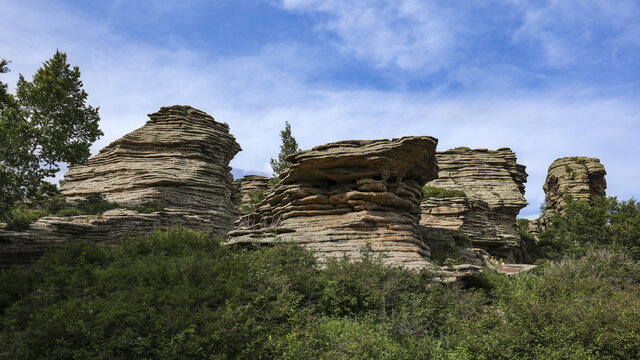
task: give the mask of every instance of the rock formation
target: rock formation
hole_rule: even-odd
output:
[[[302,151],[286,159],[293,165],[280,175],[281,180],[256,207],[256,211],[239,219],[238,229],[229,233],[229,243],[269,243],[279,238],[286,241],[293,240],[313,250],[322,258],[347,256],[357,258],[364,247],[369,243],[372,252],[385,254],[387,263],[414,268],[429,265],[429,249],[422,241],[419,227],[420,205],[422,198],[422,185],[437,176],[434,154],[437,140],[431,137],[421,136],[389,140],[343,141],[319,146],[307,151]]]
[[[546,179],[542,189],[545,191],[545,204],[543,216],[540,224],[543,228],[546,223],[554,213],[558,211],[564,203],[565,196],[569,195],[575,200],[586,200],[590,201],[597,197],[602,197],[606,196],[606,181],[605,179],[606,171],[604,167],[597,158],[584,157],[565,157],[557,159],[550,165]]]
[[[71,239],[97,241],[114,240],[120,237],[149,232],[157,228],[182,225],[195,229],[204,229],[221,236],[233,228],[233,222],[237,215],[231,199],[232,183],[229,162],[240,149],[226,124],[217,122],[208,114],[188,106],[171,106],[149,115],[150,119],[144,126],[111,143],[83,165],[72,167],[66,175],[61,191],[72,204],[92,193],[101,192],[106,199],[124,206],[133,206],[151,202],[160,203],[165,210],[148,214],[142,214],[132,210],[118,209],[108,211],[99,216],[48,217],[41,219],[22,232],[0,230],[0,266],[18,262],[27,262],[37,258],[48,244],[67,241]]]
[[[247,204],[250,202],[250,198],[251,194],[262,192],[265,193],[269,190],[272,185],[271,178],[263,176],[257,175],[246,175],[240,179],[234,180],[234,182],[238,188],[239,193],[241,197],[239,202],[242,204]]]
[[[516,217],[520,210],[528,204],[524,196],[524,186],[527,176],[524,166],[516,163],[515,153],[507,148],[501,148],[495,151],[484,149],[457,148],[436,154],[439,170],[439,178],[428,183],[428,185],[447,189],[464,191],[467,197],[426,198],[421,205],[422,216],[420,224],[427,228],[442,228],[460,231],[470,238],[472,245],[486,250],[490,253],[507,261],[517,260],[520,243],[520,239],[516,226]]]

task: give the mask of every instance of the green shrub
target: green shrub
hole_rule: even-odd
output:
[[[261,190],[257,190],[249,192],[249,199],[248,203],[240,205],[237,209],[243,214],[249,214],[255,211],[255,206],[261,202],[265,198],[266,192]]]
[[[636,331],[640,318],[640,263],[622,254],[604,251],[590,252],[578,260],[547,261],[531,272],[512,277],[487,271],[466,282],[466,288],[434,282],[434,274],[383,265],[384,259],[365,249],[360,260],[333,259],[320,266],[311,252],[291,243],[279,242],[270,247],[242,248],[224,245],[205,234],[183,228],[120,241],[117,247],[77,241],[53,249],[30,268],[0,270],[0,357],[24,359],[37,358],[60,359],[76,358],[311,359],[344,359],[361,358],[384,359],[517,359],[564,358],[631,359],[640,357],[640,333]]]
[[[69,216],[74,216],[83,215],[82,211],[81,211],[77,208],[68,208],[60,210],[54,215],[59,216],[64,216],[62,217]]]
[[[640,293],[640,268],[638,263],[621,254],[605,252],[591,252],[582,259],[548,263],[536,273],[523,274],[498,284],[494,290],[500,300],[493,306],[488,307],[472,321],[463,321],[456,324],[461,338],[449,356],[455,359],[473,358],[478,359],[623,359],[639,358],[640,354],[640,334],[636,330],[640,315],[640,303],[636,300]]]
[[[5,216],[6,228],[8,230],[19,231],[26,230],[30,224],[34,222],[41,217],[47,213],[42,210],[25,208],[25,206],[20,206],[13,209]]]
[[[457,259],[459,251],[455,243],[446,241],[434,241],[429,243],[431,258],[432,261],[439,265],[444,265],[448,259]]]
[[[568,254],[575,256],[582,256],[591,249],[597,249],[606,248],[624,252],[640,260],[640,204],[634,200],[618,201],[615,197],[603,198],[597,198],[591,203],[584,200],[574,200],[568,195],[561,210],[550,219],[550,225],[547,230],[540,234],[540,246],[545,246],[549,248],[546,254],[547,257],[558,259]]]
[[[121,207],[116,203],[107,201],[101,193],[92,193],[87,196],[84,200],[79,201],[75,207],[84,215],[98,215],[108,210],[109,210]]]
[[[424,198],[434,197],[435,198],[459,197],[465,197],[467,196],[465,192],[461,190],[457,190],[447,189],[428,185],[423,187]]]

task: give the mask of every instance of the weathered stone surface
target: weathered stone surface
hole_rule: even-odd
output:
[[[575,200],[586,200],[590,201],[597,197],[602,197],[606,196],[606,181],[605,179],[606,171],[604,167],[597,158],[584,157],[566,157],[557,159],[550,165],[543,189],[545,192],[545,201],[544,218],[549,219],[564,203],[564,196],[569,195]]]
[[[524,186],[527,176],[524,166],[516,163],[515,153],[507,148],[501,148],[495,151],[484,149],[458,148],[436,153],[439,170],[439,178],[427,183],[429,185],[454,190],[463,190],[468,197],[436,198],[426,198],[421,205],[421,226],[460,230],[470,238],[473,246],[485,249],[493,255],[513,262],[517,257],[514,251],[519,251],[520,241],[516,226],[516,217],[520,210],[528,204],[524,196]]]
[[[240,204],[248,204],[250,200],[250,194],[257,192],[267,192],[272,185],[271,178],[263,176],[257,175],[247,175],[239,179],[233,181],[238,187],[239,191],[241,195]]]
[[[231,198],[232,184],[229,162],[240,149],[226,124],[216,122],[212,117],[201,111],[188,106],[171,106],[149,115],[150,119],[144,126],[111,143],[85,164],[71,168],[65,176],[65,184],[60,189],[71,203],[96,192],[102,193],[106,199],[124,206],[133,206],[148,202],[156,202],[164,205],[164,211],[147,214],[141,214],[131,210],[119,209],[106,212],[100,216],[51,217],[40,219],[24,232],[0,231],[0,266],[16,262],[27,262],[38,257],[47,244],[62,242],[72,239],[95,241],[114,240],[119,237],[149,232],[155,229],[181,225],[198,230],[204,229],[218,235],[223,235],[233,228],[233,221],[238,217]]]
[[[419,225],[422,185],[437,176],[434,154],[437,140],[431,137],[421,136],[389,140],[345,141],[327,144],[290,156],[287,160],[292,162],[292,166],[281,175],[281,180],[256,207],[256,211],[239,219],[237,230],[229,233],[229,243],[270,243],[278,238],[300,243],[316,252],[320,258],[348,256],[352,258],[359,257],[363,248],[369,244],[372,252],[386,255],[385,263],[415,268],[430,265],[428,248],[421,239]]]

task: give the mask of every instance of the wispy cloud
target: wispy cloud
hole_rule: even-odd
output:
[[[452,53],[452,47],[455,43],[453,30],[444,20],[447,14],[432,1],[401,0],[392,2],[359,0],[351,1],[327,0],[284,0],[282,4],[286,10],[309,12],[318,12],[328,15],[317,27],[321,30],[335,32],[339,39],[337,43],[341,50],[363,59],[369,59],[379,68],[392,66],[407,70],[420,70],[433,71],[438,70]]]
[[[388,138],[409,135],[430,135],[440,138],[439,149],[461,146],[492,148],[507,146],[515,150],[521,163],[527,165],[530,176],[526,196],[531,204],[522,214],[535,214],[544,197],[541,187],[549,165],[556,157],[578,155],[600,157],[608,170],[609,193],[626,198],[639,195],[634,179],[640,177],[640,169],[632,164],[640,155],[635,143],[640,131],[640,104],[632,93],[617,94],[602,90],[596,82],[585,86],[579,81],[556,81],[553,74],[542,73],[510,58],[506,63],[487,64],[480,60],[466,61],[473,37],[465,38],[479,23],[458,24],[460,17],[468,19],[474,6],[465,7],[458,13],[442,10],[444,2],[428,1],[371,2],[303,1],[287,0],[277,4],[290,13],[321,14],[310,23],[322,34],[333,33],[337,37],[319,38],[313,44],[302,40],[266,41],[254,52],[222,56],[180,41],[163,43],[130,37],[110,22],[108,14],[98,19],[72,7],[54,2],[16,2],[0,4],[0,13],[11,15],[0,26],[0,56],[14,60],[8,82],[14,84],[17,71],[29,76],[58,48],[68,53],[70,62],[80,67],[90,103],[101,107],[101,126],[106,135],[93,148],[93,152],[145,123],[147,114],[167,105],[188,104],[208,112],[219,121],[227,122],[243,149],[232,162],[233,167],[250,171],[269,172],[269,159],[277,154],[280,130],[288,120],[302,149],[342,139]],[[365,62],[370,58],[374,73],[390,71],[388,76],[420,77],[421,72],[438,67],[447,71],[439,80],[450,84],[445,92],[439,83],[408,89],[401,84],[380,89],[370,85],[342,87],[322,80],[322,74],[332,71],[324,50],[334,47]],[[516,46],[520,43],[536,43],[534,20],[522,21],[534,8],[515,1],[509,4],[510,27],[506,27],[504,46]],[[622,42],[629,32],[630,26],[615,38]],[[487,34],[498,30],[476,29],[476,34]]]
[[[612,1],[594,0],[553,0],[540,3],[527,1],[515,1],[516,9],[523,14],[523,22],[512,38],[516,41],[528,41],[543,49],[549,65],[565,66],[577,63],[589,64],[607,62],[628,62],[627,56],[631,56],[638,60],[638,48],[640,44],[640,5],[637,1],[629,0]]]

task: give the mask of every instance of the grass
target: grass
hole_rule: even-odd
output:
[[[466,193],[461,190],[456,190],[448,189],[432,186],[424,186],[423,188],[424,198],[438,198],[461,197],[467,197]]]

